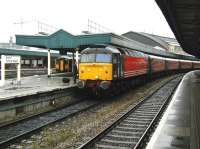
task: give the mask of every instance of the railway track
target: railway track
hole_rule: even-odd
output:
[[[29,117],[29,118],[14,122],[14,123],[0,127],[0,147],[6,147],[12,144],[13,143],[18,141],[24,138],[33,134],[34,133],[39,131],[44,127],[54,123],[70,117],[78,113],[86,110],[93,107],[99,103],[99,101],[91,100],[83,100],[60,109],[33,116],[34,117]]]
[[[159,120],[161,115],[172,96],[174,91],[182,78],[182,76],[179,76],[174,79],[170,80],[150,95],[146,97],[140,102],[135,106],[131,108],[124,113],[123,112],[118,120],[117,120],[111,125],[96,136],[78,148],[81,149],[92,148],[92,149],[96,148],[101,149],[127,149],[132,148],[136,149],[141,148],[146,144],[146,140],[150,137],[150,134],[155,126]]]

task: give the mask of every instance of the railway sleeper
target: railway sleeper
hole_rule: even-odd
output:
[[[137,142],[122,141],[118,141],[106,139],[102,139],[97,143],[96,144],[110,145],[113,146],[125,147],[130,148],[136,145]]]
[[[116,135],[129,136],[141,136],[142,134],[142,132],[132,132],[134,131],[129,132],[118,130],[113,130],[108,134]]]
[[[134,112],[136,113],[140,113],[144,115],[149,114],[154,115],[159,111],[157,110],[148,110],[148,111],[144,109],[138,109]],[[144,112],[144,110],[145,110],[145,111]]]
[[[145,122],[139,121],[132,121],[132,124],[136,126],[134,127],[138,127],[138,125],[141,126],[147,125],[152,121],[143,121]],[[127,122],[127,121],[126,120],[126,122]],[[130,122],[130,121],[129,120],[129,122]],[[120,126],[121,126],[121,125],[120,124]]]
[[[147,108],[152,107],[156,107],[161,106],[163,102],[159,102],[161,103],[158,103],[154,104],[156,103],[148,104],[144,103],[141,107],[146,107]]]
[[[140,139],[140,135],[124,135],[117,133],[119,134],[114,134],[110,133],[105,136],[110,137],[112,137],[118,139],[122,139],[120,138],[127,140],[125,139],[130,139],[131,142],[134,138],[137,142],[138,139]]]
[[[154,117],[156,115],[151,113],[147,113],[137,112],[135,111],[134,113],[129,116],[136,117],[141,117],[139,116],[145,117],[143,116],[152,117],[150,116]]]
[[[117,146],[105,145],[99,144],[95,144],[95,148],[100,149],[127,149],[127,147],[121,147]]]
[[[162,104],[159,104],[155,105],[146,105],[148,106],[144,105],[139,108],[150,109],[157,108],[162,106]]]
[[[126,136],[112,135],[109,134],[105,136],[105,139],[117,141],[134,142],[136,142],[141,138],[138,136]]]
[[[162,104],[164,102],[160,99],[156,99],[154,100],[150,100],[145,102],[144,104],[156,104],[154,103],[158,104]]]
[[[149,116],[147,116],[143,115],[145,116],[139,115],[130,115],[129,118],[137,119],[141,120],[145,119],[146,120],[151,120],[154,116],[155,115]]]
[[[144,123],[149,122],[153,119],[142,119],[134,118],[133,118],[130,117],[125,120],[129,120],[131,123],[131,120],[134,124],[135,122],[138,123]]]
[[[140,129],[145,129],[149,126],[147,125],[137,125],[133,124],[135,125],[124,124],[122,125],[120,125],[120,127],[129,128],[140,128],[138,129],[142,128]]]
[[[162,103],[156,102],[157,103],[152,102],[146,103],[148,102],[144,103],[143,107],[144,106],[160,106],[161,104]]]
[[[140,122],[147,121],[152,120],[150,119],[154,116],[148,117],[141,119],[141,117],[139,117],[139,118],[135,116],[136,117],[130,116],[126,118],[126,120],[130,120],[139,122],[142,121]]]
[[[147,125],[143,123],[140,121],[143,121],[141,119],[137,119],[137,121],[133,120],[124,120],[124,121],[120,123],[120,124],[124,125],[122,124],[127,125],[136,125],[135,121],[136,122],[141,122],[141,123],[141,125]],[[149,120],[145,120],[145,122],[151,121],[153,119],[147,119]]]
[[[155,111],[159,109],[160,107],[161,106],[157,107],[139,107],[137,110],[152,111]]]
[[[117,130],[129,132],[134,132],[132,131],[139,132],[144,132],[144,129],[140,128],[142,127],[135,128],[125,127],[117,126],[115,129]]]
[[[137,109],[137,111],[140,110],[138,111],[142,111],[142,113],[147,114],[145,113],[150,113],[155,114],[159,111],[160,107],[155,109],[154,108],[152,109],[148,109],[140,108],[142,109]]]

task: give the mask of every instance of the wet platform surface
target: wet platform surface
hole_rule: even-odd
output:
[[[168,107],[157,128],[150,141],[147,146],[148,149],[199,149],[200,147],[200,71],[194,71],[186,74],[180,84],[176,91],[175,95],[173,97],[171,102]]]
[[[61,74],[55,74],[50,77],[47,77],[47,75],[34,76],[26,77],[21,78],[21,82],[19,83],[17,83],[16,79],[5,80],[7,81],[3,87],[0,87],[0,101],[9,99],[11,98],[24,96],[31,95],[44,92],[51,91],[59,89],[63,89],[76,86],[76,84],[74,84],[73,79],[72,77],[66,77],[70,79],[70,82],[68,83],[63,83],[62,79],[63,79],[64,74],[60,75]]]

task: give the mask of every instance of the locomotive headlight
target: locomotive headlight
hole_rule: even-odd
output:
[[[95,76],[96,79],[100,77],[96,76]]]

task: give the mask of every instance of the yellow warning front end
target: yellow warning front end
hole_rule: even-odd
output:
[[[108,80],[108,81],[112,80],[112,64],[110,63],[80,63],[79,66],[79,80],[86,80],[84,81],[91,80]]]

